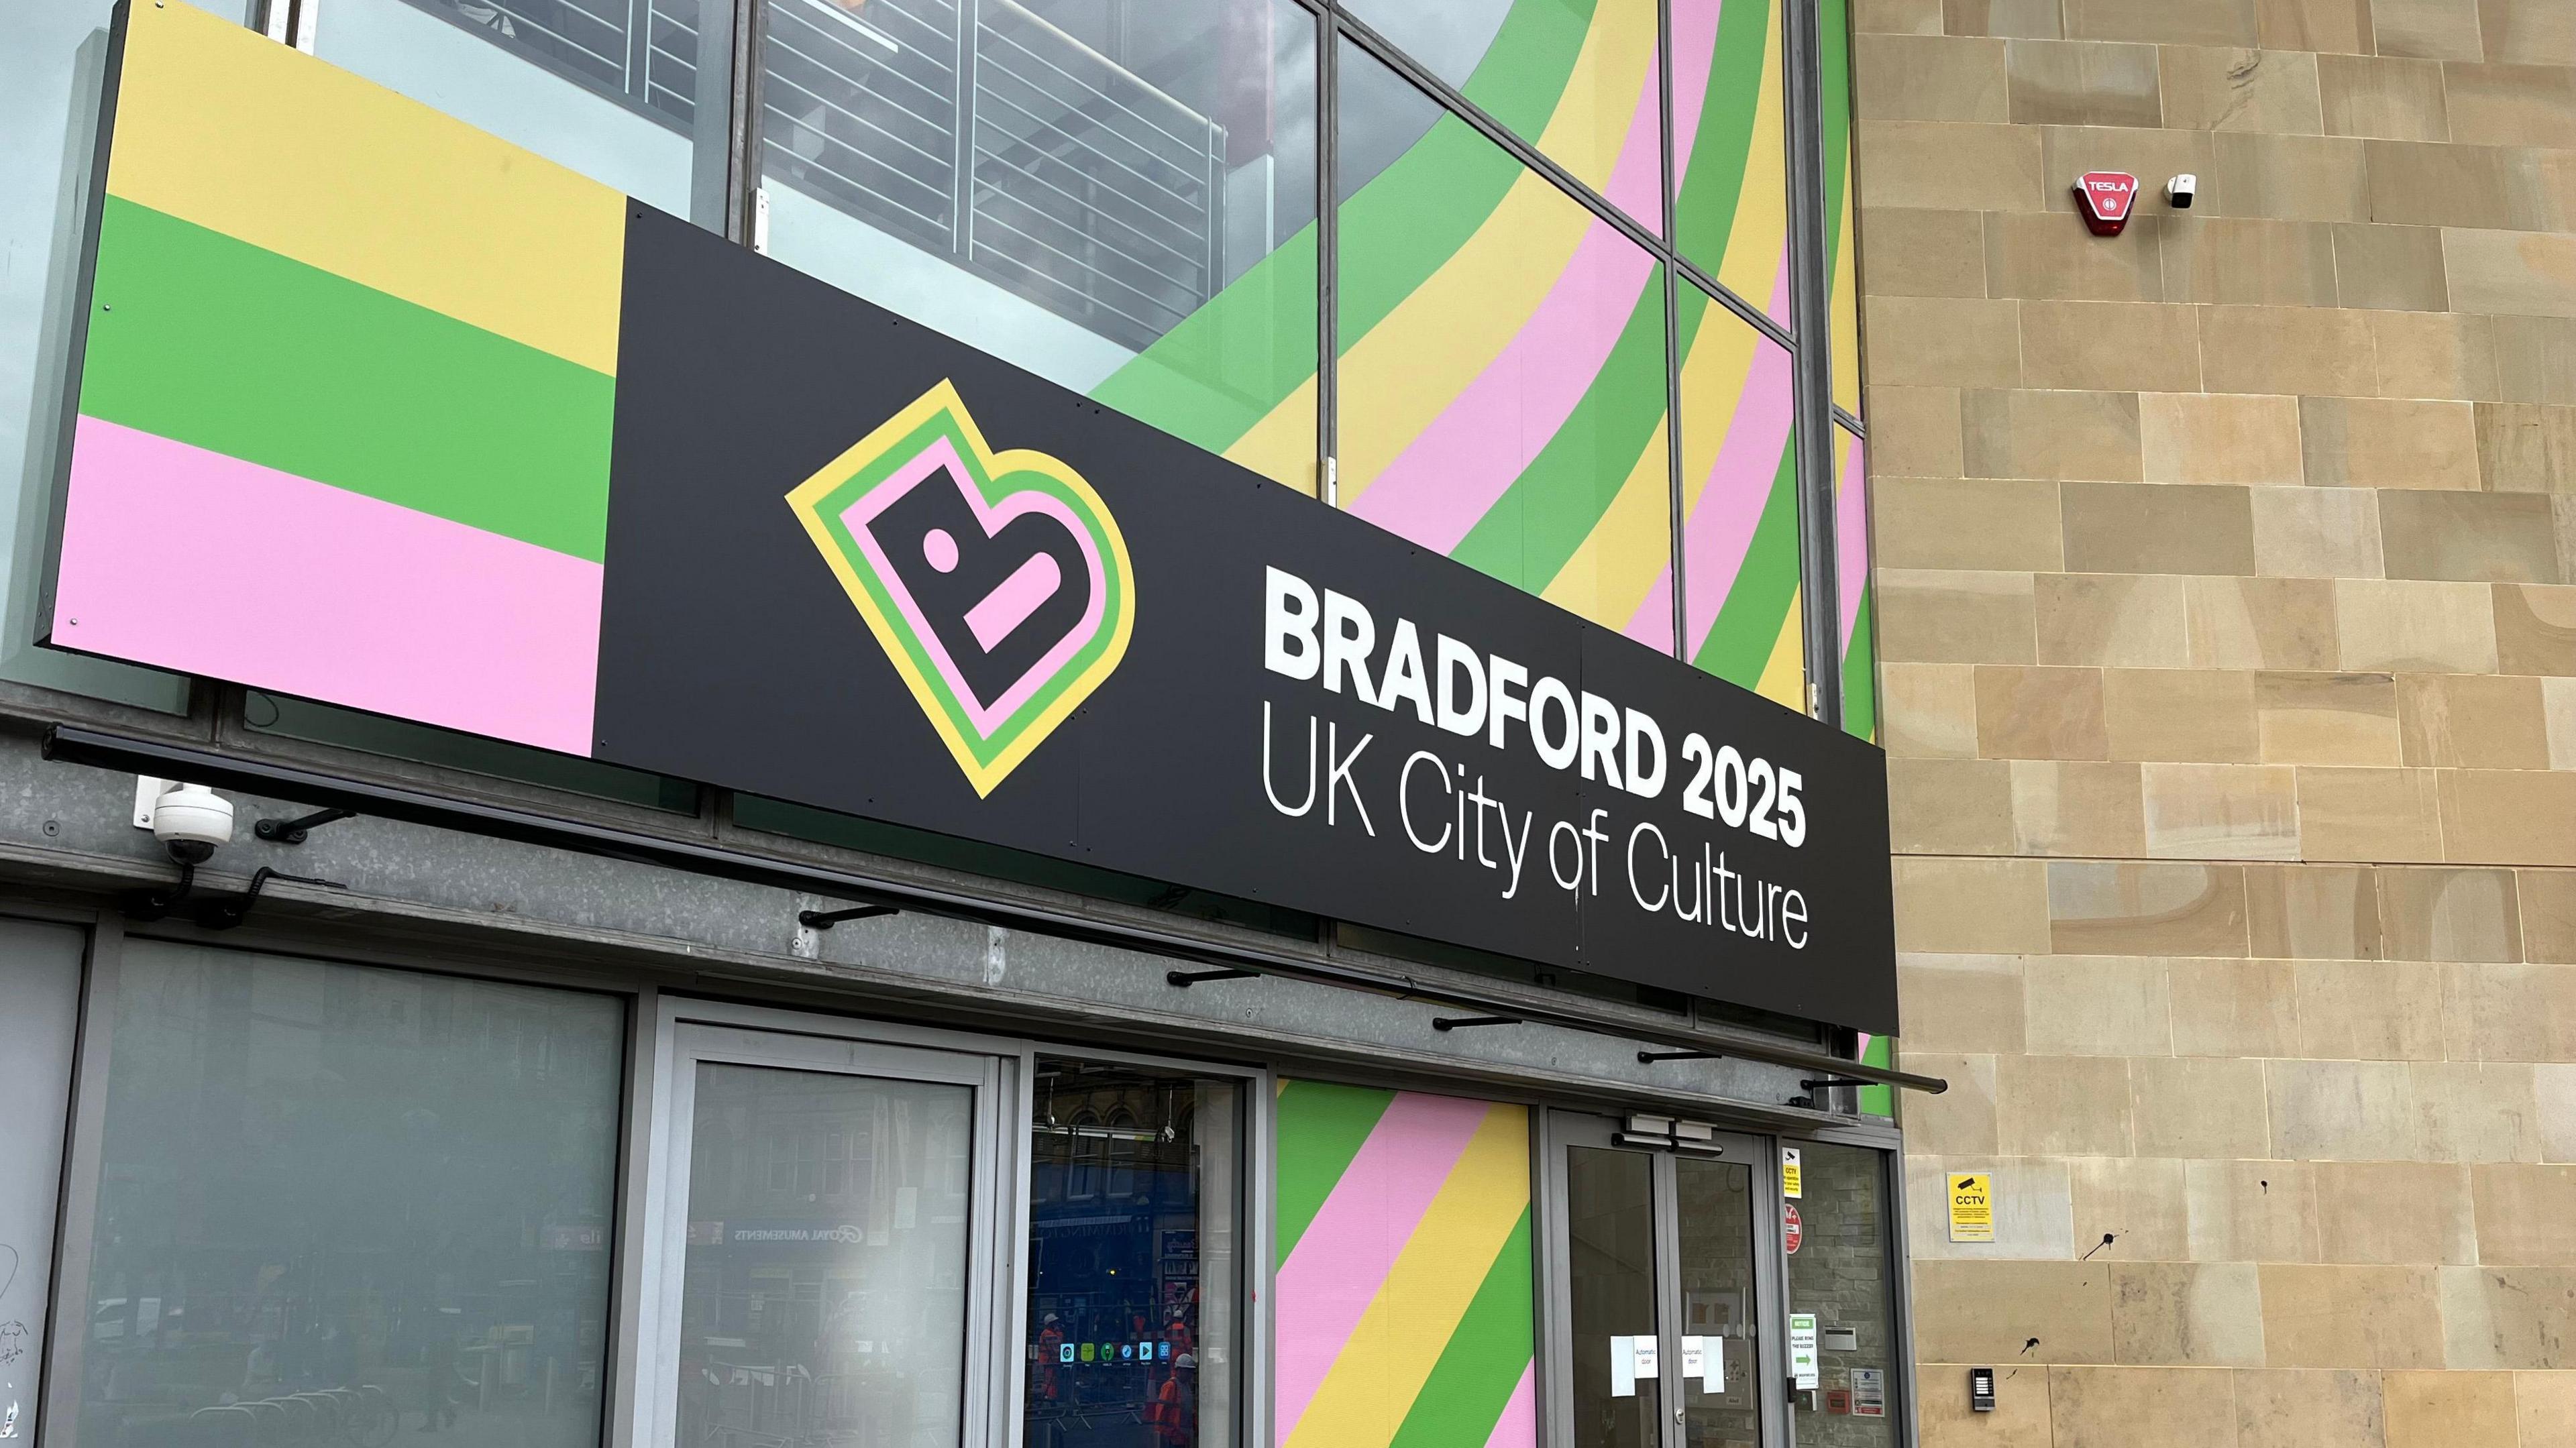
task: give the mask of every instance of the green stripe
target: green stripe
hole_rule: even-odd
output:
[[[1316,373],[1316,237],[1311,222],[1168,333],[1093,389],[1094,399],[1213,451],[1224,451]],[[1444,115],[1426,135],[1341,208],[1343,266],[1340,323],[1346,348],[1444,263],[1498,204],[1522,168],[1463,122]],[[1591,14],[1591,0],[1519,0],[1462,90],[1507,125],[1533,136],[1542,128],[1563,92]]]
[[[1460,91],[1503,125],[1535,141],[1552,118],[1591,26],[1596,8],[1595,0],[1516,0],[1493,39]]]
[[[1464,122],[1444,114],[1416,144],[1340,208],[1339,345],[1345,352],[1454,256],[1525,172],[1518,162]],[[1535,137],[1556,108],[1589,25],[1591,5],[1550,0],[1519,0],[1464,88],[1465,94],[1514,131]]]
[[[1825,273],[1829,281],[1836,276],[1845,191],[1851,158],[1849,144],[1851,121],[1850,74],[1850,36],[1846,0],[1820,0],[1819,18],[1822,151],[1824,162],[1826,240],[1828,245]]]
[[[1794,433],[1785,448],[1772,488],[1744,560],[1711,629],[1694,662],[1703,669],[1748,689],[1756,688],[1772,654],[1798,586],[1799,561],[1795,475],[1796,443]]]
[[[93,416],[588,560],[603,560],[615,379],[513,340],[139,204],[110,195],[102,217],[80,410]]]
[[[1317,371],[1316,237],[1310,225],[1256,263],[1244,275],[1093,389],[1094,399],[1209,450],[1223,452]]]
[[[1530,1213],[1525,1208],[1407,1413],[1388,1448],[1484,1448],[1533,1356],[1533,1299]]]
[[[1674,357],[1687,360],[1702,321],[1713,303],[1712,299],[1694,283],[1676,287],[1675,342]]]
[[[1284,1083],[1277,1100],[1275,1157],[1276,1263],[1283,1264],[1396,1096],[1392,1090],[1293,1080]]]
[[[1842,671],[1843,724],[1846,731],[1864,739],[1876,740],[1877,704],[1875,689],[1873,618],[1874,588],[1865,584],[1850,638],[1846,640]]]
[[[1892,1118],[1892,1088],[1884,1085],[1871,1085],[1860,1088],[1857,1094],[1857,1105],[1862,1114]],[[1872,1036],[1870,1045],[1861,1057],[1863,1064],[1892,1070],[1892,1036],[1882,1035]]]
[[[1690,158],[1675,199],[1675,233],[1677,245],[1713,273],[1723,264],[1747,172],[1763,73],[1777,51],[1777,28],[1767,0],[1728,0],[1721,14],[1706,94]],[[1786,196],[1769,198],[1772,204],[1785,207]]]
[[[1662,272],[1656,266],[1603,366],[1563,425],[1453,550],[1453,558],[1533,593],[1545,589],[1599,522],[1631,472],[1666,410]]]

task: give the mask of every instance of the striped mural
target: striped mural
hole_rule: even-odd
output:
[[[1842,650],[1842,723],[1847,732],[1875,741],[1877,723],[1876,664],[1873,609],[1874,593],[1865,446],[1859,437],[1838,426],[1834,429],[1836,452],[1836,571],[1840,599],[1838,639]]]
[[[1526,1108],[1437,1095],[1285,1080],[1277,1100],[1274,1442],[1282,1448],[1533,1448],[1537,1434],[1534,1386],[1529,1120]]]
[[[417,104],[188,5],[132,7],[102,211],[52,633],[57,644],[323,698],[576,754],[590,752],[625,225],[622,196]],[[150,536],[190,540],[138,573],[130,540]]]
[[[1851,45],[1848,0],[1819,0],[1818,14],[1821,92],[1820,118],[1825,166],[1825,213],[1828,223],[1829,329],[1832,354],[1832,401],[1857,418],[1861,411],[1858,317],[1852,174]]]
[[[1697,665],[1788,707],[1804,710],[1805,694],[1792,355],[1689,286],[1680,293],[1682,313],[1703,318],[1685,337],[1681,368],[1684,652]],[[1656,597],[1664,596],[1669,581],[1659,579]]]
[[[1462,122],[1446,116],[1340,207],[1338,499],[1357,515],[1662,649],[1674,641],[1671,419],[1664,404],[1664,277],[1652,257]],[[1752,328],[1684,285],[1674,325],[1683,363],[1684,653],[1729,680],[1801,707],[1794,503],[1782,464],[1790,454],[1787,357]],[[1676,0],[1672,10],[1674,231],[1678,245],[1734,291],[1779,319],[1787,316],[1783,114],[1778,14],[1770,0]],[[1460,89],[1631,216],[1654,225],[1663,214],[1660,81],[1654,8],[1625,0],[1513,0]],[[1260,395],[1219,400],[1173,381],[1234,315],[1269,317],[1314,276],[1311,237],[1301,236],[1096,390],[1095,397],[1291,484],[1313,490],[1313,358],[1283,356]]]
[[[1673,0],[1675,202],[1671,236],[1677,250],[1711,273],[1723,286],[1783,323],[1788,323],[1786,151],[1780,21],[1771,0]]]

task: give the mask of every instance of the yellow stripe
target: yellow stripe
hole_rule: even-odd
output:
[[[1387,1448],[1529,1202],[1528,1120],[1525,1107],[1492,1106],[1299,1420],[1284,1448]]]
[[[1292,393],[1222,453],[1228,459],[1312,497],[1318,494],[1315,459],[1317,380],[1310,375]]]
[[[114,194],[341,276],[607,374],[615,371],[626,205],[619,193],[408,99],[186,4],[131,5],[107,189]]]
[[[1710,303],[1682,363],[1680,385],[1682,428],[1682,508],[1685,519],[1694,511],[1722,447],[1760,346],[1771,345],[1767,338],[1721,306]]]
[[[1770,305],[1781,264],[1786,235],[1785,144],[1784,118],[1777,36],[1773,34],[1773,55],[1764,67],[1737,209],[1717,279],[1744,300],[1766,310]]]
[[[1839,226],[1839,247],[1829,309],[1833,400],[1857,416],[1860,408],[1859,353],[1857,334],[1856,275],[1853,245],[1853,214],[1848,180]]]
[[[1645,59],[1653,54],[1656,44],[1657,8],[1627,0],[1601,0],[1595,7],[1591,34],[1578,55],[1538,147],[1594,191],[1606,192],[1645,85]],[[1626,32],[1605,36],[1598,45],[1591,38],[1613,30]],[[1638,219],[1652,226],[1655,218],[1641,215]]]
[[[1384,321],[1344,352],[1340,371],[1339,498],[1345,507],[1359,498],[1382,472],[1496,357],[1529,320],[1591,224],[1591,214],[1534,173],[1523,173],[1488,220],[1453,257],[1391,311]]]
[[[1666,426],[1660,422],[1602,518],[1543,592],[1544,598],[1604,627],[1624,629],[1670,561],[1669,458]]]
[[[1803,646],[1802,589],[1793,598],[1774,648],[1754,692],[1803,714],[1807,709]]]
[[[1356,500],[1394,458],[1484,370],[1526,323],[1563,271],[1590,224],[1592,214],[1534,173],[1524,173],[1465,245],[1363,337],[1343,345],[1339,388],[1339,498],[1346,505]],[[1604,86],[1624,81],[1633,103],[1655,49],[1653,31],[1597,21],[1587,33],[1574,71],[1603,78]],[[1552,156],[1593,154],[1605,147],[1615,156],[1634,108],[1623,110],[1603,137],[1602,116],[1591,107],[1561,100],[1537,144]]]

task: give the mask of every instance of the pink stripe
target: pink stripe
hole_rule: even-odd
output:
[[[1538,310],[1501,353],[1377,478],[1351,507],[1355,514],[1443,554],[1451,552],[1565,423],[1601,369],[1652,269],[1652,259],[1614,228],[1595,220]]]
[[[1562,427],[1602,369],[1652,271],[1652,259],[1616,229],[1597,220],[1591,223],[1568,263],[1530,319],[1502,351],[1375,479],[1350,507],[1355,514],[1443,554],[1451,552]],[[1652,61],[1608,188],[1610,200],[1637,217],[1659,217],[1660,162],[1656,64]]]
[[[989,653],[1056,593],[1062,582],[1061,568],[1050,553],[1034,554],[965,615],[965,622],[981,648]]]
[[[1794,393],[1791,354],[1766,340],[1758,341],[1746,384],[1728,425],[1727,435],[1691,515],[1685,520],[1683,556],[1688,582],[1685,598],[1685,645],[1694,655],[1702,646],[1736,580],[1769,497],[1794,421]],[[1785,299],[1788,279],[1785,258],[1773,288],[1775,306]],[[1732,322],[1724,318],[1713,318],[1702,325]]]
[[[1706,93],[1723,6],[1720,0],[1677,0],[1672,9],[1672,47],[1675,63],[1673,94],[1674,157],[1673,172],[1676,191],[1687,176]]]
[[[1604,194],[1616,207],[1654,228],[1661,217],[1662,170],[1661,165],[1660,58],[1650,55],[1644,82],[1632,113],[1631,122]]]
[[[1759,340],[1742,394],[1726,424],[1726,438],[1684,526],[1683,555],[1688,577],[1684,643],[1685,656],[1696,656],[1737,577],[1769,496],[1795,418],[1791,355],[1766,340]],[[1670,636],[1671,576],[1667,567],[1622,632],[1651,643]],[[1773,288],[1774,309],[1785,303],[1788,279],[1785,254]],[[1682,425],[1686,431],[1699,421],[1686,394]],[[1732,318],[1712,315],[1701,326],[1737,325]]]
[[[559,751],[591,753],[603,571],[600,564],[84,415],[77,423],[53,627],[56,644]]]
[[[1685,598],[1685,637],[1694,653],[1706,638],[1735,583],[1772,490],[1792,426],[1793,406],[1790,359],[1786,351],[1766,342],[1758,345],[1754,364],[1726,437],[1692,514],[1686,519],[1683,556],[1689,582]]]
[[[1660,572],[1644,600],[1623,630],[1623,635],[1668,652],[1673,646],[1672,627],[1672,572],[1668,563]]]
[[[1276,1442],[1286,1442],[1437,1194],[1491,1110],[1489,1103],[1406,1091],[1397,1095],[1277,1273],[1274,1296]]]
[[[1534,1403],[1534,1360],[1523,1372],[1488,1440],[1486,1448],[1536,1448],[1537,1436]]]
[[[1844,653],[1848,654],[1866,586],[1870,561],[1864,443],[1846,433],[1838,437],[1844,448],[1844,462],[1836,499],[1836,537],[1839,633]]]

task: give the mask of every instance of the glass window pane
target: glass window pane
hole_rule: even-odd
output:
[[[689,215],[695,146],[701,0],[329,0],[316,21],[314,54],[667,212]],[[709,126],[720,134],[722,114],[710,106]],[[721,17],[727,0],[706,0]]]
[[[1356,515],[1662,649],[1671,647],[1671,599],[1656,589],[1671,556],[1663,274],[1650,254],[1353,47],[1342,58],[1343,151],[1355,165],[1341,177],[1339,501]]]
[[[130,940],[124,954],[108,1078],[82,1386],[81,1441],[146,1445],[297,1440],[576,1448],[599,1441],[623,1038],[621,1005],[609,998],[513,985]]]
[[[704,1062],[696,1070],[678,1386],[679,1444],[856,1443],[899,1448],[951,1448],[961,1440],[973,1090],[967,1086]],[[836,1191],[825,1168],[827,1142],[840,1142],[849,1167]]]
[[[1315,488],[1314,20],[1291,0],[1234,0],[1169,9],[1119,0],[979,0],[970,44],[955,0],[773,0],[764,55],[763,151],[772,256],[1297,488]]]
[[[71,927],[0,920],[0,1020],[11,1024],[10,1047],[0,1054],[0,1158],[11,1165],[0,1177],[0,1440],[35,1441],[40,1366],[44,1362],[51,1287],[51,1257],[81,989],[84,932]]]
[[[1234,1082],[1146,1068],[1041,1057],[1031,1135],[1025,1443],[1034,1448],[1225,1448],[1237,1441],[1241,1087]]]
[[[1354,0],[1350,10],[1431,73],[1451,85],[1598,193],[1647,226],[1662,227],[1657,7],[1653,0]]]
[[[1739,1163],[1676,1158],[1683,1337],[1700,1340],[1701,1373],[1693,1378],[1685,1341],[1682,1396],[1686,1414],[1685,1448],[1755,1448],[1762,1442],[1757,1299],[1750,1167]]]
[[[1684,651],[1699,667],[1803,713],[1806,698],[1791,354],[1693,286],[1680,286],[1676,328],[1681,347]]]
[[[1638,1152],[1570,1146],[1567,1158],[1567,1222],[1572,1404],[1575,1448],[1654,1448],[1660,1441],[1660,1377],[1638,1372],[1637,1339],[1657,1344],[1652,1158]]]
[[[1785,324],[1789,318],[1782,28],[1773,0],[1672,0],[1674,235],[1675,248],[1739,297]]]
[[[1832,350],[1832,402],[1857,418],[1861,416],[1860,347],[1857,298],[1851,102],[1850,21],[1846,0],[1820,0],[1818,14],[1821,85],[1820,118],[1823,144],[1830,329]]]
[[[1842,724],[1847,731],[1865,739],[1877,740],[1877,705],[1872,526],[1864,442],[1839,425],[1835,429],[1835,541],[1837,586],[1839,595],[1838,638],[1841,651]]]
[[[1816,1314],[1819,1336],[1820,1389],[1810,1412],[1805,1394],[1793,1394],[1795,1439],[1802,1448],[1892,1448],[1898,1441],[1892,1356],[1895,1340],[1890,1287],[1885,1155],[1867,1148],[1803,1143],[1803,1197],[1795,1204],[1801,1216],[1802,1242],[1788,1257],[1788,1311]]]

